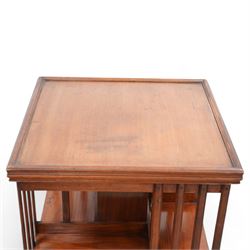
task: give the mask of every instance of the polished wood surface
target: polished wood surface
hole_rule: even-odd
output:
[[[187,80],[113,79],[59,78],[40,78],[36,88],[8,167],[8,175],[11,180],[52,180],[81,178],[83,179],[128,180],[136,182],[143,181],[172,181],[176,183],[198,181],[219,183],[222,182],[239,182],[243,172],[237,161],[237,157],[220,118],[206,82],[201,80]]]
[[[48,81],[44,86],[35,111],[24,147],[19,157],[20,164],[40,166],[38,165],[51,166],[55,165],[64,166],[87,166],[111,167],[124,166],[135,166],[139,168],[147,168],[167,166],[182,167],[232,167],[212,113],[201,85],[195,84],[152,84],[108,83],[104,84],[100,83],[56,82]]]

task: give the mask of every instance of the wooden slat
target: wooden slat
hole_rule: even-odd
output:
[[[162,185],[156,184],[154,187],[154,191],[152,197],[152,203],[151,222],[150,241],[150,249],[157,249],[159,245],[160,229],[161,210],[162,200]]]
[[[25,224],[27,239],[27,249],[32,249],[32,243],[31,238],[30,234],[31,236],[30,226],[29,219],[29,215],[27,201],[27,197],[26,192],[28,191],[22,191],[23,193],[23,200],[24,208],[25,220]]]
[[[34,223],[34,234],[36,237],[36,225],[37,219],[36,210],[35,195],[35,191],[31,191],[32,206],[32,211]]]
[[[172,248],[174,249],[178,249],[180,244],[181,230],[183,213],[184,197],[185,186],[182,184],[181,184],[177,186],[177,196],[175,212],[173,230],[173,237]]]
[[[24,219],[23,203],[22,196],[22,192],[18,184],[17,185],[18,198],[19,204],[19,209],[21,225],[22,234],[23,246],[24,249],[27,249],[27,244],[26,233]]]
[[[33,248],[35,245],[35,241],[34,226],[34,219],[32,211],[31,195],[29,190],[28,192],[27,190],[27,196],[28,208],[29,216],[30,232],[30,236]]]
[[[205,185],[200,185],[199,190],[199,195],[197,204],[195,220],[194,225],[193,233],[192,246],[191,248],[194,249],[199,249],[200,245],[201,236],[203,227],[203,221],[205,206],[206,202],[207,186]]]
[[[215,250],[220,249],[221,242],[223,231],[226,213],[228,201],[230,190],[230,185],[223,185],[222,188],[220,202],[218,211],[216,224],[215,229],[213,243],[211,248]]]
[[[63,218],[63,222],[70,222],[70,203],[69,192],[67,191],[62,191],[62,210]]]

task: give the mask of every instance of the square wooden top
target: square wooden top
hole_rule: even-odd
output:
[[[7,169],[10,180],[20,181],[51,180],[89,180],[93,179],[123,181],[179,183],[236,183],[241,180],[243,172],[232,144],[206,80],[120,79],[86,78],[39,78],[15,146]]]

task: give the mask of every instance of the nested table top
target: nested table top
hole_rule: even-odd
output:
[[[122,181],[141,181],[145,182],[156,181],[175,182],[238,183],[242,177],[242,171],[239,161],[206,81],[200,80],[117,79],[87,78],[39,78],[8,166],[8,175],[11,180],[53,180],[64,179],[68,180],[77,179],[112,179]]]

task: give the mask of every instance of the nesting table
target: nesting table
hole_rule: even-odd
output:
[[[9,162],[7,169],[9,179],[16,182],[17,186],[23,243],[24,249],[75,249],[194,249],[208,249],[203,223],[204,212],[207,194],[213,192],[220,194],[220,199],[213,240],[212,249],[220,248],[230,188],[231,184],[239,183],[242,179],[243,171],[208,84],[206,80],[152,79],[69,78],[40,77],[37,83]],[[47,192],[41,218],[37,218],[35,193],[42,190]]]

